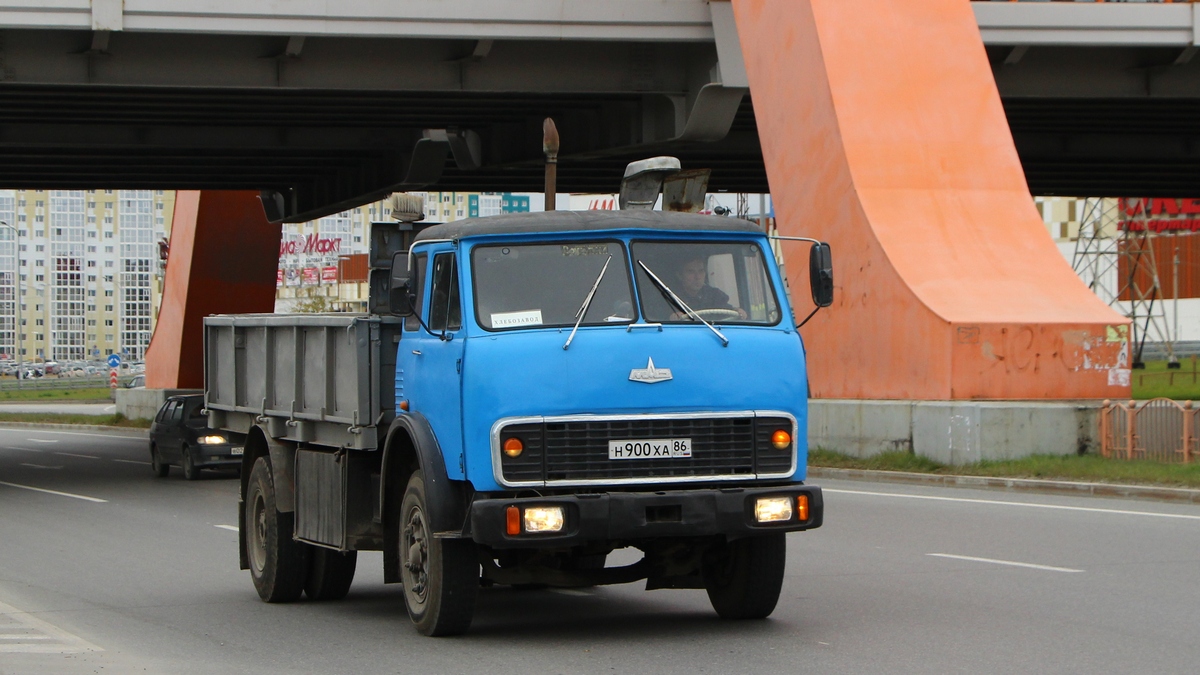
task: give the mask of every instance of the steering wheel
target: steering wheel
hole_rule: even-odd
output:
[[[741,318],[737,310],[719,308],[711,308],[709,309],[694,309],[695,314],[710,322],[714,322]]]

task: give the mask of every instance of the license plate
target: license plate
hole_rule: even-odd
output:
[[[237,447],[230,447],[230,454],[232,455],[238,456],[244,454],[244,448],[239,446]]]
[[[690,458],[692,454],[691,441],[690,437],[680,439],[650,439],[610,440],[608,450],[610,460],[651,459]]]

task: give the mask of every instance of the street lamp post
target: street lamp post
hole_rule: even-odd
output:
[[[14,265],[15,303],[14,349],[17,359],[17,372],[18,388],[22,388],[24,379],[21,331],[21,304],[22,300],[20,272],[20,252],[19,243],[20,233],[17,228],[5,221],[0,221],[0,226],[13,230],[14,236]]]

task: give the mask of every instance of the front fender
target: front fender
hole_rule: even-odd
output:
[[[403,469],[405,464],[415,463],[423,472],[430,525],[436,536],[460,536],[465,525],[470,500],[473,490],[469,482],[449,479],[440,446],[428,421],[418,413],[405,413],[397,417],[389,430],[385,443],[385,451],[381,473],[385,481],[397,481],[398,485],[384,484],[380,491],[380,513],[388,513],[386,499],[390,491],[402,497],[404,488],[410,474]]]

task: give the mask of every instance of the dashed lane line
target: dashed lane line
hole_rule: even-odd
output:
[[[214,527],[235,532],[239,532],[239,528],[237,526],[221,524],[216,524]]]
[[[1069,573],[1083,573],[1085,570],[1021,562],[960,555],[940,553],[928,553],[927,556],[958,560],[1024,568],[1046,571]]]
[[[29,486],[4,481],[0,481],[0,485],[60,496],[67,497],[97,503],[107,503],[107,500],[88,496]]]
[[[821,490],[826,493],[858,495],[936,501],[980,504],[1043,509],[1122,515],[1192,520],[1200,520],[1200,515],[1183,514],[1089,507],[1023,502],[911,494],[825,488]]]
[[[135,464],[142,465],[149,465],[152,463],[150,462],[136,460],[120,459],[113,459],[110,461],[121,463]]]
[[[99,460],[101,458],[97,456],[86,455],[67,452],[55,452],[54,454],[65,456],[95,460]]]
[[[22,466],[36,469],[53,470],[60,470],[64,467],[60,465],[43,465],[23,462],[18,465]]]
[[[57,443],[60,441],[53,439],[28,438],[27,440],[32,442],[41,443],[45,443],[50,444]]]

